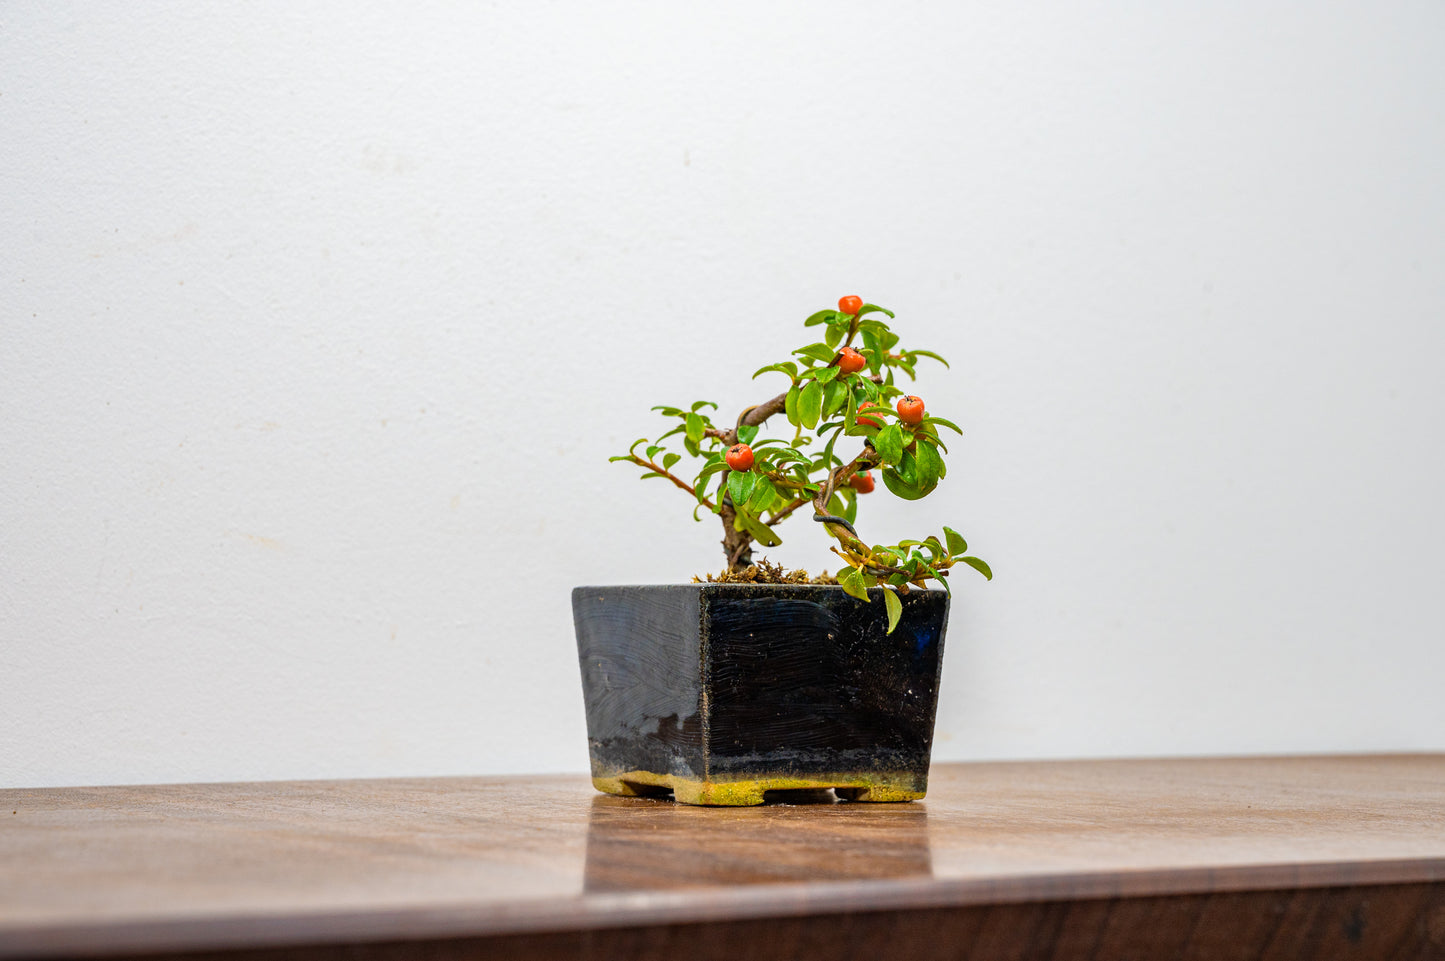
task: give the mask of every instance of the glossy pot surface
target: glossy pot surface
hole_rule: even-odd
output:
[[[768,791],[831,788],[847,799],[880,801],[913,800],[925,793],[948,608],[946,592],[914,590],[902,597],[902,617],[889,635],[882,589],[873,589],[867,604],[831,586],[693,584],[669,586],[578,587],[572,596],[585,698],[593,781],[599,789],[613,794],[660,795],[672,792],[678,801],[702,804],[757,804]]]

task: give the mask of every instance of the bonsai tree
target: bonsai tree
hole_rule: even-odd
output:
[[[946,474],[946,448],[938,429],[962,433],[954,423],[927,411],[923,399],[894,384],[898,371],[912,380],[921,358],[948,363],[932,351],[902,347],[884,317],[894,319],[893,312],[848,295],[833,309],[820,310],[804,320],[804,327],[821,327],[822,340],[793,350],[791,359],[761,367],[753,376],[782,375],[790,381],[786,391],[740,412],[729,426],[717,426],[709,413],[719,405],[701,400],[688,407],[653,407],[675,425],[653,441],[640,437],[625,454],[610,458],[644,467],[642,478],[663,478],[695,498],[694,520],[706,509],[721,519],[728,572],[742,572],[752,564],[753,544],[771,548],[781,543],[776,527],[801,509],[835,542],[829,548],[845,562],[836,580],[850,594],[867,602],[867,588],[882,585],[891,633],[901,613],[898,595],[936,579],[947,590],[952,567],[962,563],[991,580],[990,566],[969,552],[966,540],[957,531],[943,526],[942,535],[884,545],[867,543],[856,529],[859,498],[875,491],[875,470],[891,494],[912,501],[928,496]],[[689,470],[677,472],[684,454],[669,450],[665,442],[678,444],[692,460]],[[776,437],[770,431],[784,417],[791,430]]]

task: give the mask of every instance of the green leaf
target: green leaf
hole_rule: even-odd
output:
[[[812,359],[825,364],[830,364],[834,358],[835,354],[834,350],[825,343],[815,343],[792,351],[792,353]]]
[[[942,452],[947,453],[948,449],[944,443],[939,439],[936,429],[926,421],[915,427],[915,435],[917,438],[935,446]],[[940,475],[946,477],[946,470]]]
[[[904,441],[901,428],[896,424],[890,424],[879,430],[873,441],[873,445],[883,462],[890,464],[899,464],[903,456]]]
[[[962,535],[946,526],[943,529],[947,543],[948,551],[951,556],[958,556],[966,553],[968,548],[966,540]]]
[[[841,409],[848,398],[850,393],[846,384],[840,380],[835,380],[828,385],[825,394],[823,416],[830,417]]]
[[[651,471],[640,475],[639,479],[658,478],[662,478],[668,476],[659,472]]]
[[[762,367],[752,375],[752,379],[755,379],[762,374],[766,372],[778,372],[787,374],[790,378],[796,382],[798,371],[797,365],[791,361],[787,361]]]
[[[743,443],[751,444],[756,437],[760,429],[759,425],[742,425],[737,428],[737,432],[738,440]]]
[[[665,470],[668,470],[681,459],[681,455],[677,453],[667,453],[663,459],[663,466]]]
[[[835,366],[831,366],[817,370],[815,377],[819,383],[827,385],[834,381],[840,373],[840,369]]]
[[[829,322],[838,312],[831,309],[825,309],[817,312],[809,316],[804,322],[804,327],[810,327],[822,323]]]
[[[782,543],[780,538],[773,529],[764,524],[754,516],[746,511],[739,511],[737,515],[741,528],[746,531],[764,547],[775,547]]]
[[[776,493],[775,487],[767,477],[758,475],[745,505],[748,512],[754,515],[760,515],[767,510],[770,503],[774,498]]]
[[[633,442],[628,449],[630,454],[635,453],[635,448],[641,444],[647,442],[647,438],[643,437]]]
[[[842,434],[840,422],[834,422],[825,429],[820,429],[820,435],[828,430],[833,430],[832,435],[828,441],[821,459],[825,470],[830,470],[833,466],[841,464],[841,459],[837,458],[834,452],[835,445]]]
[[[608,458],[609,462],[626,461],[632,461],[632,455],[616,455]]]
[[[695,457],[700,455],[700,449],[697,442],[689,438],[684,438],[684,448],[689,454]]]
[[[848,594],[865,602],[868,601],[867,589],[861,573],[851,566],[838,574],[838,582]]]
[[[903,499],[916,500],[925,496],[933,490],[933,486],[920,485],[917,476],[917,464],[912,453],[905,451],[897,468],[885,467],[882,473],[885,484],[891,492]]]
[[[651,410],[659,411],[665,416],[680,416],[684,413],[680,408],[663,405],[651,407]]]
[[[926,415],[922,423],[929,424],[937,424],[948,428],[961,435],[962,431],[958,426],[949,420],[931,415]]]
[[[795,385],[787,393],[785,399],[785,415],[789,422],[795,426],[799,425],[799,421],[797,409],[797,403],[800,392],[800,388]]]
[[[918,349],[908,351],[909,354],[931,358],[941,363],[947,368],[951,365],[941,356],[931,351]]]
[[[927,495],[928,491],[922,490],[902,477],[893,468],[886,468],[881,472],[885,484],[894,495],[907,500],[917,500]]]
[[[989,565],[980,558],[973,556],[966,556],[959,558],[959,561],[973,568],[983,575],[987,580],[991,580],[993,576]]]
[[[804,427],[811,429],[817,426],[821,416],[824,392],[823,385],[815,381],[808,384],[802,389],[797,405],[798,417]]]
[[[918,443],[915,448],[918,482],[920,486],[931,488],[936,485],[946,469],[941,456],[935,447],[927,443]]]
[[[888,624],[886,634],[891,634],[898,624],[902,611],[901,601],[896,592],[892,590],[885,589],[883,593],[887,612]]]
[[[777,463],[781,463],[789,461],[795,462],[810,463],[810,459],[799,451],[790,447],[783,447],[774,451],[769,449],[769,459]],[[763,443],[782,443],[779,441],[771,441]]]
[[[741,507],[747,502],[755,483],[757,475],[750,472],[739,472],[735,471],[728,474],[727,486],[734,507]]]
[[[825,341],[828,346],[836,350],[837,346],[842,340],[846,332],[841,326],[829,326],[825,333]]]
[[[718,405],[713,402],[702,400],[693,403],[690,409],[694,412],[699,412],[703,406],[711,406],[714,410],[718,410]]]
[[[696,413],[689,412],[686,416],[686,437],[695,444],[701,440],[705,429],[705,424],[702,417]]]
[[[874,312],[880,312],[885,314],[891,318],[895,318],[894,312],[879,306],[871,304],[865,304],[860,308],[859,315],[865,315]]]
[[[650,460],[654,458],[659,451],[663,449],[660,445],[653,444],[646,448],[646,458]]]

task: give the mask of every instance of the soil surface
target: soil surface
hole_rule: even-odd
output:
[[[837,585],[837,578],[825,571],[816,576],[810,576],[806,570],[788,570],[779,565],[771,563],[766,558],[739,571],[725,570],[716,575],[709,573],[702,577],[694,576],[693,582],[698,583],[808,584],[818,584]]]

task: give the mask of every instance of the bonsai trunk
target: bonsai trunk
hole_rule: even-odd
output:
[[[752,564],[751,544],[754,538],[745,531],[734,530],[736,513],[727,495],[725,484],[720,493],[721,502],[719,514],[724,528],[724,538],[722,542],[731,572],[739,572]],[[783,393],[762,404],[746,409],[739,417],[735,428],[727,433],[722,439],[728,447],[738,443],[737,427],[754,426],[761,424],[774,414],[785,409],[787,394]]]
[[[725,535],[722,542],[731,572],[739,572],[752,565],[752,555],[751,546],[753,539],[751,535],[745,531],[734,530],[735,511],[725,494],[720,513]]]

